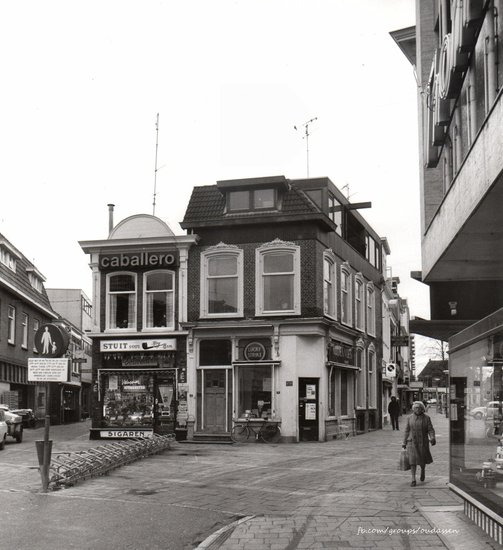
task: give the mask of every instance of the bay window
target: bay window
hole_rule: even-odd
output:
[[[136,284],[136,274],[124,272],[122,273],[114,273],[107,275],[107,329],[136,330]]]

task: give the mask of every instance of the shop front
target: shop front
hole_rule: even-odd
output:
[[[199,358],[196,375],[197,394],[196,407],[196,433],[213,434],[222,434],[231,432],[234,419],[240,418],[277,420],[275,395],[276,371],[280,362],[271,360],[271,343],[269,338],[235,338],[205,339],[199,340]],[[238,348],[233,361],[232,354],[233,341]]]
[[[155,340],[101,340],[100,345],[100,361],[95,373],[96,406],[90,438],[95,439],[106,439],[140,437],[152,437],[153,433],[161,434],[175,433],[179,439],[185,437],[187,421],[187,393],[185,351],[185,338],[160,338]]]
[[[463,498],[465,513],[499,543],[503,545],[503,309],[473,325],[450,339],[449,382],[450,460],[450,487]]]

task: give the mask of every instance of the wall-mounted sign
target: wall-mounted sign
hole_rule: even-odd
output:
[[[138,253],[124,253],[112,255],[101,255],[99,259],[100,268],[106,269],[111,268],[149,267],[172,267],[176,265],[178,260],[178,252],[165,253],[155,252],[156,253],[143,252]]]
[[[253,361],[264,360],[266,357],[266,349],[264,345],[259,342],[249,342],[245,347],[243,352],[245,360],[249,361]]]
[[[306,384],[306,398],[309,399],[316,399],[316,385],[314,384]]]
[[[175,337],[170,339],[144,340],[102,340],[100,343],[100,352],[127,352],[150,351],[176,351],[177,347],[177,342]]]
[[[335,340],[331,340],[328,346],[328,361],[331,362],[354,365],[353,354],[353,347],[349,345]]]
[[[65,354],[68,348],[70,337],[66,329],[63,325],[55,323],[49,323],[41,326],[35,334],[34,340],[34,344],[37,351],[42,357],[50,358],[61,357]]]
[[[28,358],[28,382],[68,382],[69,378],[69,358]]]

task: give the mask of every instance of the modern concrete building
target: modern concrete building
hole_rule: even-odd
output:
[[[503,227],[502,219],[503,197],[503,80],[502,0],[416,0],[416,27],[393,32],[392,36],[415,67],[418,86],[420,154],[422,270],[413,274],[430,288],[431,321],[419,320],[411,321],[411,331],[449,341],[451,453],[450,485],[465,501],[465,512],[499,542],[503,543],[503,454],[500,406],[498,413],[477,418],[469,412],[473,406],[503,401]]]

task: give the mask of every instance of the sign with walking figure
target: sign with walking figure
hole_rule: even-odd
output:
[[[61,357],[66,353],[69,343],[69,335],[64,326],[53,323],[49,323],[41,326],[35,335],[34,342],[37,352],[43,357]]]

